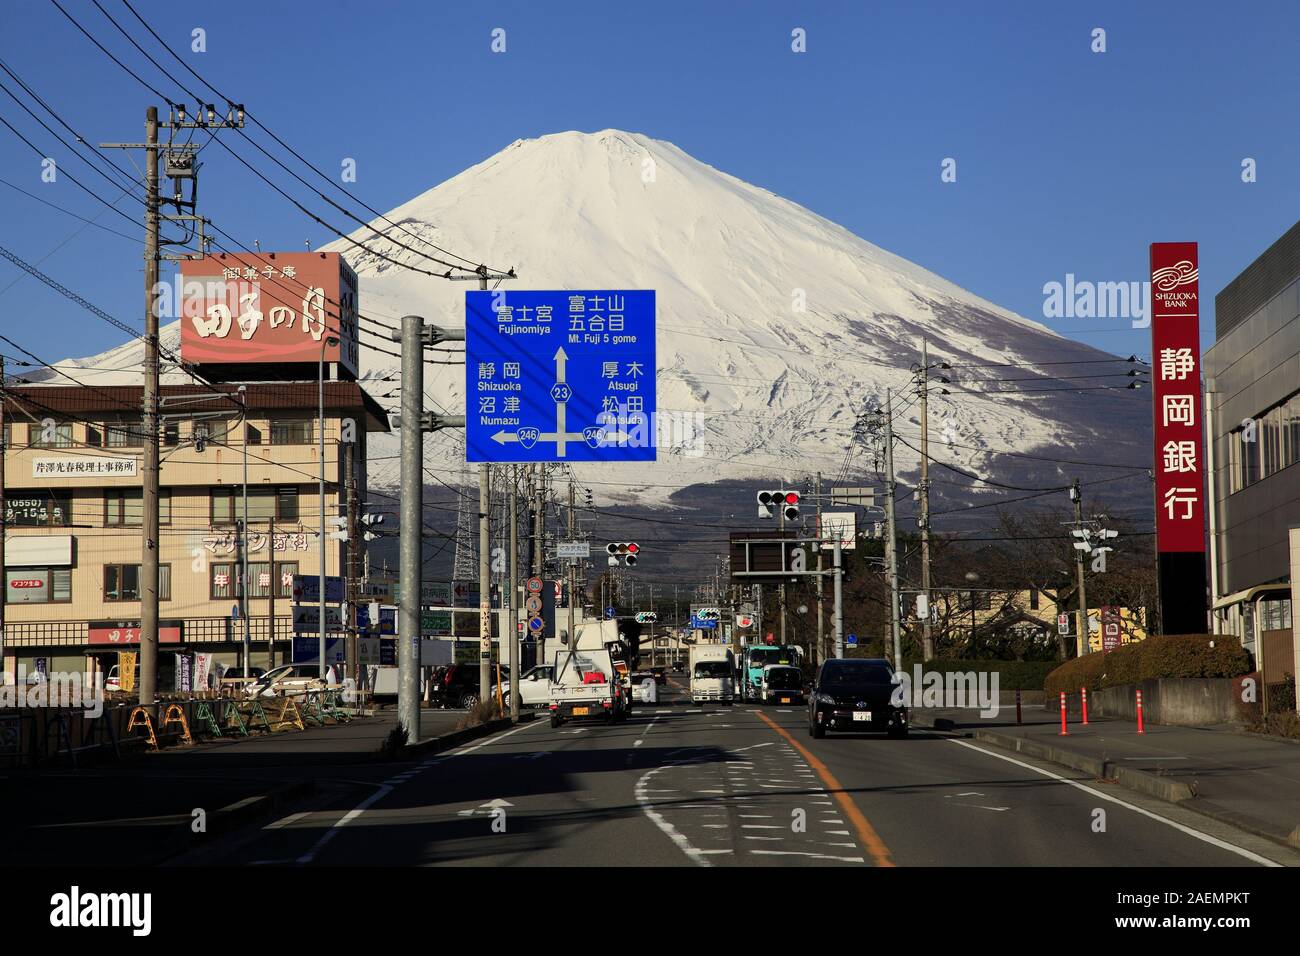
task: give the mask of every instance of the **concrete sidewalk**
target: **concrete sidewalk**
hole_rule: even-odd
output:
[[[1146,724],[1144,734],[1138,735],[1135,722],[1117,719],[1092,720],[1088,725],[1072,721],[1067,726],[1068,736],[1060,736],[1059,716],[1026,708],[1023,725],[1016,725],[1014,710],[991,719],[981,718],[977,710],[917,709],[916,724],[953,728],[978,740],[1068,766],[1181,805],[1236,826],[1292,846],[1300,846],[1300,745],[1250,734],[1228,725],[1199,728]]]

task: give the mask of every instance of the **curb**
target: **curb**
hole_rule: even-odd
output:
[[[457,747],[470,741],[508,729],[515,725],[511,718],[503,717],[477,726],[427,739],[405,747],[400,759],[437,752]],[[520,713],[519,724],[535,721],[537,715]]]
[[[203,833],[194,835],[201,841],[227,834],[232,830],[260,818],[274,814],[277,810],[311,795],[315,790],[314,781],[306,780],[283,785],[263,794],[251,796],[214,811],[209,817],[207,829]]]
[[[1120,766],[1114,763],[1020,737],[977,729],[972,732],[974,738],[994,745],[1065,766],[1091,775],[1100,780],[1113,780],[1128,789],[1174,803],[1180,803],[1194,798],[1195,794],[1188,784],[1167,779],[1146,771]]]

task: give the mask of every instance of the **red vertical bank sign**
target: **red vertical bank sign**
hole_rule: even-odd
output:
[[[1153,243],[1150,248],[1153,405],[1156,527],[1164,633],[1202,633],[1205,629],[1205,482],[1199,317],[1198,251],[1195,242],[1179,243]]]

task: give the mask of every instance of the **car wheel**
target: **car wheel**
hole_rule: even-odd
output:
[[[470,692],[462,696],[460,700],[460,706],[465,709],[471,709],[479,703],[479,698],[477,693]]]
[[[825,727],[815,721],[810,722],[810,736],[816,739],[823,739],[825,736]]]
[[[903,739],[907,738],[909,734],[909,730],[907,726],[893,725],[889,727],[887,732],[889,737],[895,739]]]
[[[562,722],[562,718],[555,716],[551,716],[550,723],[552,728],[557,728],[561,726]]]

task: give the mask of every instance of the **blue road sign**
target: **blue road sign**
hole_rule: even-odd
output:
[[[697,629],[716,629],[718,625],[717,619],[709,619],[701,618],[692,613],[690,621],[690,627]]]
[[[533,617],[528,623],[529,628],[534,631],[540,631],[544,629],[545,623],[543,619],[539,617]]]
[[[857,635],[851,633],[846,636],[846,644],[849,646],[856,646],[858,641]]]
[[[616,615],[616,609],[613,607],[607,607],[605,610],[605,615],[606,619],[613,619]]]
[[[597,291],[469,291],[466,293],[466,459],[473,462],[655,461],[655,292],[651,290]]]

